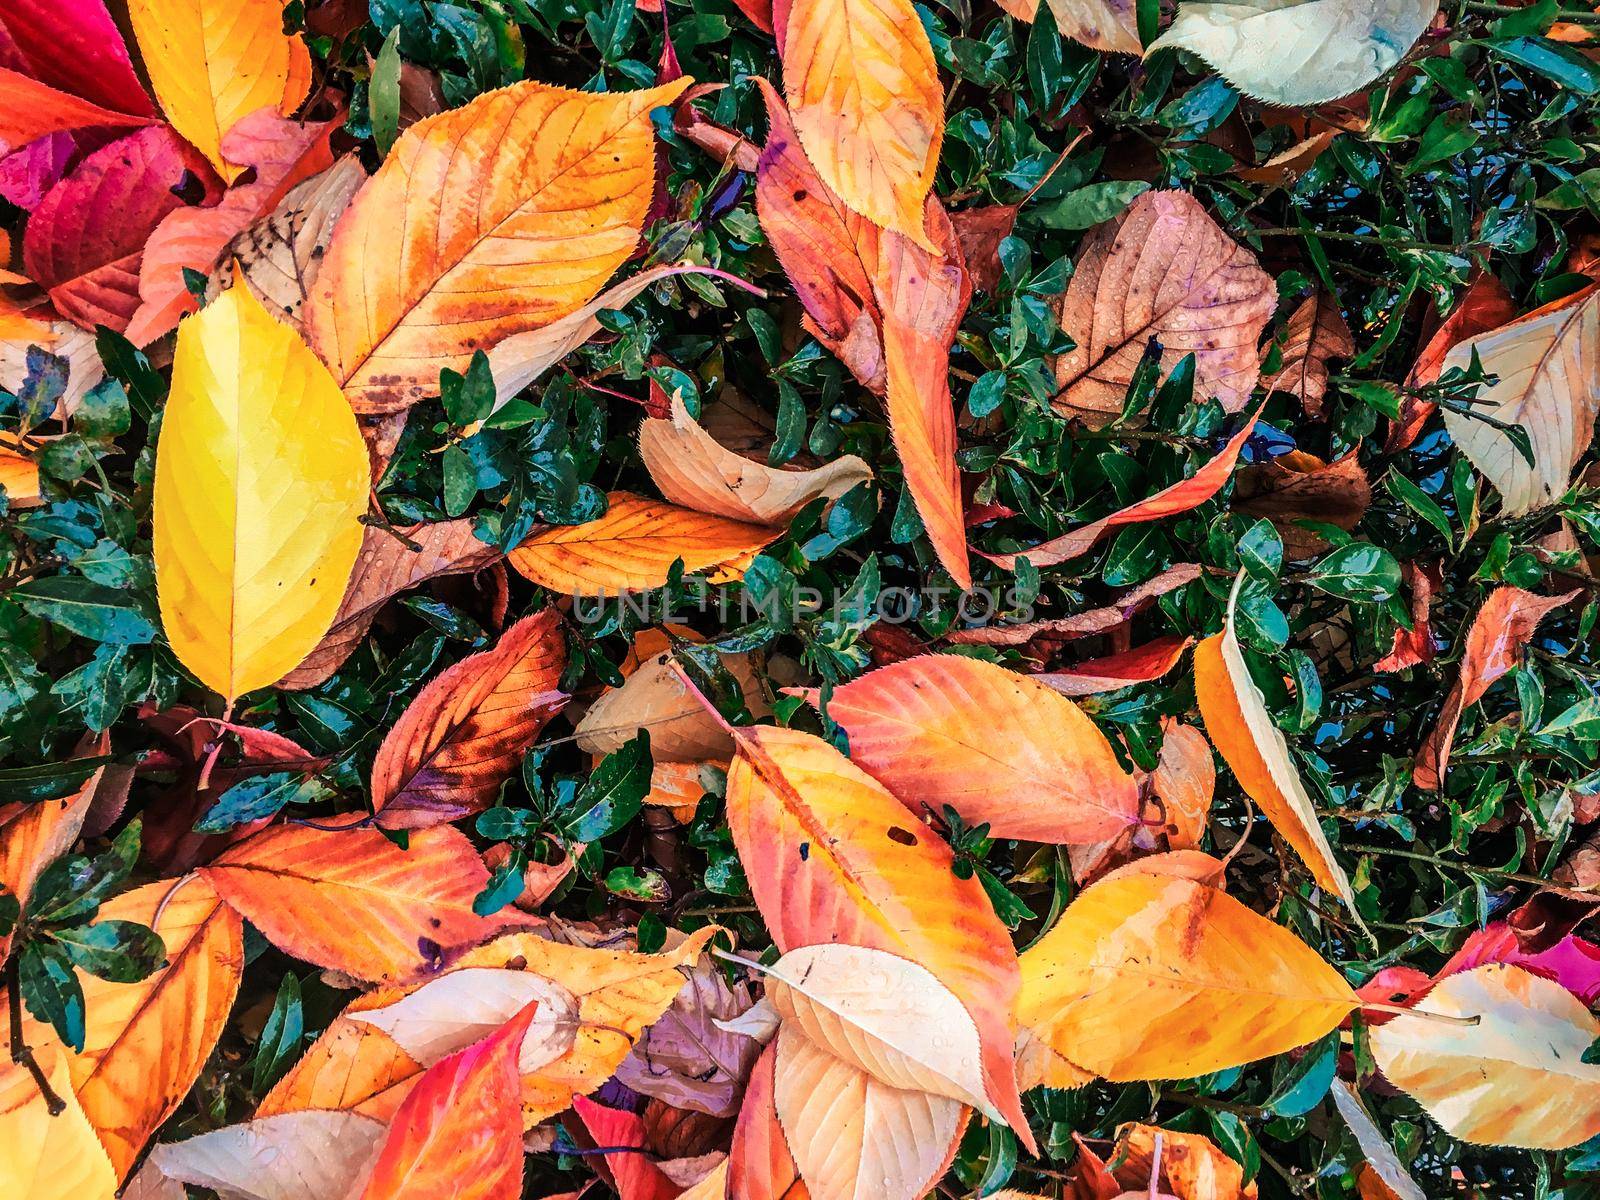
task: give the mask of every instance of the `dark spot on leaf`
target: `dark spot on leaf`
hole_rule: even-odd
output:
[[[169,189],[171,193],[186,205],[197,205],[205,198],[206,190],[200,178],[191,171],[185,169],[177,182]]]
[[[908,846],[914,846],[917,840],[913,832],[898,826],[891,826],[886,833],[889,839],[901,845]]]
[[[799,848],[799,856],[802,861],[808,861],[810,849],[810,842],[803,842]]]

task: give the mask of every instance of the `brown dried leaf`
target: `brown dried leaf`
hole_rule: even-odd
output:
[[[1330,360],[1351,358],[1355,353],[1354,341],[1336,299],[1323,289],[1317,289],[1292,315],[1286,328],[1282,349],[1282,367],[1276,375],[1262,381],[1262,387],[1269,391],[1289,392],[1299,398],[1308,416],[1315,420],[1323,417],[1323,405],[1328,385]]]
[[[1372,495],[1367,476],[1357,460],[1357,450],[1352,450],[1331,464],[1303,452],[1293,451],[1266,462],[1247,466],[1238,476],[1233,507],[1237,511],[1270,520],[1282,538],[1286,557],[1293,560],[1315,557],[1328,547],[1325,538],[1295,523],[1302,520],[1330,524],[1346,531],[1353,530],[1370,506]]]

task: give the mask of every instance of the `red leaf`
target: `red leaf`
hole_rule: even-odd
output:
[[[807,1193],[778,1120],[774,1095],[774,1070],[776,1047],[775,1041],[765,1049],[751,1073],[735,1128],[730,1153],[729,1173],[730,1195],[745,1200],[806,1200]]]
[[[122,37],[103,0],[7,0],[0,17],[0,66],[17,70],[55,88],[117,112],[139,117],[155,117],[154,109],[135,72]]]
[[[1413,629],[1396,628],[1390,653],[1374,663],[1374,671],[1395,672],[1432,661],[1437,652],[1430,621],[1431,602],[1434,592],[1443,586],[1442,564],[1436,563],[1419,566],[1415,563],[1406,563],[1403,575],[1411,590],[1412,598],[1410,611]]]
[[[178,193],[193,185],[208,197],[215,179],[205,159],[167,126],[153,126],[103,147],[86,158],[68,177],[52,188],[31,217],[23,243],[26,274],[45,288],[61,315],[89,329],[103,323],[121,332],[138,305],[138,269],[144,244],[162,218],[185,203]]]
[[[513,624],[492,649],[470,656],[441,673],[424,688],[381,744],[372,769],[372,798],[380,824],[389,829],[426,828],[490,807],[502,783],[513,773],[541,728],[569,699],[556,689],[566,660],[558,613],[551,608]]]
[[[454,1200],[521,1200],[523,1168],[521,1089],[518,1058],[525,1035],[539,1005],[535,1000],[492,1035],[439,1061],[423,1074],[397,1110],[384,1145],[360,1200],[430,1200],[447,1196]]]
[[[1069,697],[1089,695],[1111,691],[1160,678],[1176,667],[1192,640],[1179,634],[1162,637],[1127,651],[1073,665],[1055,672],[1035,675],[1034,679]]]
[[[1481,271],[1466,288],[1455,310],[1436,330],[1423,349],[1407,380],[1408,387],[1418,388],[1435,382],[1441,373],[1444,359],[1456,344],[1509,323],[1517,314],[1515,301],[1497,276]],[[1385,448],[1388,453],[1395,453],[1412,445],[1436,407],[1406,395],[1399,420],[1391,422]]]
[[[615,1152],[604,1154],[604,1162],[614,1180],[615,1189],[622,1200],[674,1200],[680,1190],[643,1151],[646,1144],[644,1121],[633,1113],[600,1105],[585,1097],[576,1097],[572,1106],[599,1149],[618,1148]]]
[[[151,118],[121,114],[65,92],[50,87],[20,72],[0,68],[0,150],[17,150],[48,134],[79,129],[102,127],[125,127],[154,124]]]

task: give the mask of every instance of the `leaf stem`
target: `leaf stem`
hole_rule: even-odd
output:
[[[31,1075],[52,1117],[62,1115],[67,1105],[53,1090],[46,1075],[34,1056],[31,1047],[25,1043],[23,1036],[19,959],[14,954],[6,966],[6,987],[8,998],[10,1029],[10,1052],[12,1061],[24,1067]]]

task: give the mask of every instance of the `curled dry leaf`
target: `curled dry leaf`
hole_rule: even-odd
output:
[[[1214,796],[1216,772],[1211,748],[1198,728],[1168,718],[1163,721],[1164,735],[1157,765],[1150,778],[1151,789],[1163,806],[1168,850],[1200,850]]]
[[[360,413],[396,412],[437,391],[441,368],[464,372],[475,350],[491,348],[511,335],[552,324],[584,306],[635,248],[655,177],[649,110],[672,101],[690,82],[685,78],[655,89],[617,93],[582,93],[528,81],[482,95],[461,107],[421,121],[404,131],[379,171],[363,186],[336,229],[305,318],[309,338]],[[392,245],[391,253],[371,253],[373,241]],[[392,244],[399,213],[400,243]]]
[[[519,769],[522,757],[550,717],[560,710],[569,698],[558,687],[567,656],[558,612],[547,608],[512,625],[491,649],[467,657],[435,677],[416,697],[379,746],[372,769],[371,796],[379,826],[388,829],[418,829],[453,821],[492,807],[504,782]]]
[[[1445,425],[1458,448],[1501,494],[1503,513],[1515,516],[1555,502],[1568,488],[1574,467],[1591,443],[1600,388],[1600,283],[1573,296],[1550,303],[1502,327],[1457,343],[1444,358],[1443,368],[1466,368],[1476,352],[1484,371],[1498,380],[1480,390],[1471,416],[1447,411]],[[1533,452],[1531,465],[1503,431],[1474,418],[1480,414],[1524,429]]]
[[[1237,3],[1188,2],[1180,5],[1174,23],[1146,50],[1147,55],[1166,48],[1184,49],[1201,57],[1239,91],[1272,104],[1310,106],[1356,93],[1399,63],[1433,20],[1439,0],[1302,0],[1286,3],[1275,0],[1250,0]]]
[[[188,178],[200,181],[202,199],[211,191],[211,172],[204,159],[167,126],[152,126],[96,150],[47,193],[30,218],[23,241],[23,263],[28,276],[46,290],[58,314],[90,330],[101,324],[122,331],[139,305],[138,276],[143,247],[150,234],[167,215],[185,204],[180,195]]]
[[[607,690],[592,704],[574,730],[579,748],[596,755],[617,751],[643,729],[649,732],[652,761],[657,764],[676,763],[697,764],[705,760],[726,759],[734,752],[732,738],[690,692],[675,665],[670,651],[663,651],[641,661],[619,687]],[[749,654],[720,654],[721,661],[739,685],[746,704],[758,719],[772,712],[754,661]],[[635,640],[635,650],[648,650],[661,639],[644,630]]]
[[[1126,625],[1136,615],[1160,597],[1200,578],[1204,570],[1197,564],[1181,563],[1167,568],[1151,579],[1123,592],[1112,604],[1063,617],[951,631],[944,640],[951,644],[1006,645],[1033,645],[1037,643],[1047,646],[1105,633]]]
[[[929,1093],[894,1088],[813,1043],[797,1027],[785,1024],[774,1043],[773,1102],[777,1120],[810,1200],[852,1200],[866,1194],[886,1200],[916,1200],[924,1195],[950,1166],[966,1124],[966,1111],[959,1102]]]
[[[1579,1144],[1600,1132],[1600,1067],[1583,1062],[1585,1052],[1600,1034],[1600,1024],[1578,999],[1559,985],[1516,966],[1490,963],[1440,981],[1417,1008],[1369,1031],[1372,1055],[1387,1079],[1416,1099],[1449,1134],[1467,1142],[1541,1149],[1561,1149]],[[1425,1013],[1478,1019],[1470,1024],[1426,1019]]]
[[[1067,697],[1092,695],[1120,689],[1161,678],[1177,666],[1193,639],[1180,635],[1171,635],[1155,639],[1132,649],[1034,676],[1036,681]]]
[[[429,1067],[397,1110],[371,1173],[359,1195],[361,1200],[428,1200],[449,1194],[454,1200],[521,1200],[523,1177],[523,1157],[518,1056],[529,1026],[541,1005],[532,1002],[488,1036]]]
[[[1017,558],[1026,557],[1034,567],[1053,566],[1084,554],[1107,533],[1123,526],[1161,519],[1189,511],[1215,496],[1228,480],[1262,410],[1258,409],[1224,445],[1217,455],[1201,466],[1194,475],[1169,486],[1147,498],[1107,516],[1028,549],[1010,554],[985,554],[989,560],[1008,569],[1014,569]]]
[[[327,634],[310,654],[275,685],[288,691],[314,688],[334,673],[360,645],[383,607],[398,594],[435,578],[474,572],[500,560],[500,552],[474,536],[474,519],[465,518],[395,528],[367,527],[346,591]]]
[[[367,177],[358,155],[348,154],[319,174],[294,186],[271,213],[237,234],[224,249],[217,261],[233,264],[233,271],[218,271],[208,286],[208,301],[242,277],[274,317],[300,331],[306,302],[321,267],[336,224]]]
[[[1354,448],[1330,464],[1298,449],[1244,469],[1238,475],[1233,506],[1234,510],[1270,520],[1282,539],[1286,556],[1293,561],[1314,557],[1328,549],[1327,540],[1298,523],[1304,521],[1333,525],[1348,532],[1354,529],[1371,505],[1372,491],[1365,472],[1358,462],[1358,451]]]
[[[1237,637],[1235,615],[1239,591],[1245,577],[1241,574],[1231,594],[1223,632],[1202,641],[1195,649],[1194,666],[1196,699],[1208,735],[1247,795],[1258,804],[1279,834],[1294,848],[1320,886],[1338,895],[1348,905],[1353,903],[1353,892],[1343,868],[1337,861],[1318,820],[1314,802],[1306,792],[1284,736],[1273,721],[1262,696],[1251,677]]]
[[[1152,339],[1161,346],[1161,368],[1165,373],[1187,354],[1195,355],[1195,395],[1217,398],[1226,410],[1235,413],[1247,405],[1259,374],[1258,342],[1277,304],[1276,286],[1251,253],[1228,236],[1192,195],[1177,191],[1143,192],[1117,219],[1096,227],[1085,240],[1059,310],[1059,323],[1078,345],[1055,361],[1057,411],[1098,429],[1121,414],[1131,381]]]
[[[1142,53],[1142,44],[1138,33],[1136,7],[1132,0],[1049,0],[1049,8],[1061,33],[1093,49],[1108,52],[1138,54]],[[1031,0],[1035,8],[1038,0]],[[1027,19],[1033,19],[1031,10]]]
[[[202,208],[180,208],[166,215],[146,241],[139,269],[139,306],[129,321],[124,336],[141,347],[173,329],[182,315],[198,308],[185,283],[185,269],[209,276],[217,268],[228,245],[256,221],[271,213],[290,187],[326,169],[333,162],[327,140],[341,122],[297,123],[268,108],[245,117],[222,140],[228,160],[252,168],[252,180],[227,189],[218,205]]]
[[[383,1144],[387,1126],[378,1120],[350,1112],[320,1110],[263,1116],[178,1142],[159,1144],[151,1152],[151,1161],[170,1179],[213,1189],[225,1200],[327,1200],[331,1197],[347,1197],[369,1173]]]
[[[910,806],[938,817],[948,804],[970,825],[987,823],[996,837],[1058,843],[1088,843],[1117,835],[1138,819],[1138,789],[1093,721],[1041,680],[963,655],[926,655],[874,670],[834,690],[826,713],[848,733],[852,760]]]
[[[1517,312],[1515,300],[1496,276],[1484,270],[1474,275],[1451,314],[1439,325],[1424,347],[1406,380],[1408,389],[1416,389],[1436,382],[1443,370],[1446,356],[1459,343],[1503,326],[1515,319]],[[1391,422],[1385,448],[1391,453],[1408,448],[1413,444],[1436,407],[1408,393],[1403,397],[1400,419]]]
[[[229,159],[225,140],[240,120],[264,107],[272,106],[288,116],[306,99],[311,81],[311,61],[301,36],[285,34],[283,14],[277,0],[129,0],[128,15],[155,93],[171,125],[208,158],[221,176],[232,182],[249,163]]]
[[[1540,623],[1550,612],[1580,595],[1578,589],[1556,597],[1544,597],[1513,587],[1496,587],[1481,607],[1468,633],[1458,676],[1434,725],[1417,754],[1413,770],[1413,783],[1425,790],[1438,790],[1443,784],[1459,719],[1466,708],[1480,700],[1491,684],[1518,664],[1522,651]]]
[[[1032,1141],[1019,1101],[1012,1060],[1014,999],[1017,980],[1014,949],[975,876],[962,880],[953,871],[953,852],[884,787],[821,739],[790,729],[754,725],[735,730],[738,751],[727,777],[728,822],[760,912],[781,952],[825,942],[843,942],[893,953],[921,964],[957,996],[977,1025],[983,1049],[985,1094],[1027,1145]]]
[[[1261,386],[1270,391],[1284,391],[1296,396],[1311,419],[1321,419],[1328,385],[1330,361],[1351,358],[1356,352],[1354,341],[1336,298],[1319,288],[1294,311],[1286,327],[1282,344],[1282,366],[1276,374],[1262,381]]]
[[[166,965],[136,983],[110,983],[80,970],[77,975],[86,1011],[84,1049],[76,1054],[59,1047],[81,1112],[98,1135],[120,1182],[133,1169],[146,1143],[189,1092],[219,1039],[238,991],[244,963],[242,922],[205,881],[161,880],[119,895],[101,906],[97,920],[128,920],[154,929],[165,945]],[[55,1043],[51,1030],[30,1020],[25,1025],[26,1038],[35,1047]]]
[[[19,1063],[7,1060],[0,1067],[0,1195],[28,1200],[114,1200],[119,1182],[102,1146],[72,1092],[65,1062],[53,1057],[44,1071],[52,1089],[66,1106],[60,1114],[52,1114],[32,1075]]]
[[[714,579],[739,578],[751,557],[780,534],[780,530],[705,514],[621,492],[610,493],[606,515],[581,525],[550,527],[531,536],[509,554],[510,563],[522,576],[556,593],[590,597],[663,587],[676,560],[682,559],[685,573],[712,570]]]
[[[1279,1054],[1313,1041],[1335,1028],[1359,1001],[1341,975],[1292,934],[1205,882],[1146,869],[1142,862],[1089,886],[1068,906],[1060,921],[1022,956],[1023,986],[1018,1012],[1023,1029],[1067,1063],[1114,1081],[1189,1078]]]
[[[911,494],[941,562],[963,589],[970,586],[959,480],[955,464],[955,415],[948,384],[948,353],[972,293],[954,229],[938,201],[929,198],[923,220],[932,242],[926,247],[899,233],[880,228],[850,210],[827,185],[803,150],[791,119],[773,90],[758,79],[767,103],[770,133],[757,168],[757,210],[761,223],[807,310],[808,327],[870,389],[886,395],[889,423]]]
[[[480,943],[514,917],[482,918],[472,911],[472,902],[488,883],[488,871],[464,835],[450,826],[418,830],[403,850],[377,830],[345,817],[333,829],[291,824],[272,827],[229,849],[200,871],[229,904],[285,952],[364,981],[396,981],[436,968],[452,953]]]
[[[932,186],[944,130],[944,98],[931,43],[911,0],[792,0],[778,26],[784,86],[800,143],[822,179],[853,211],[931,251],[935,249],[924,224],[925,204]]]
[[[208,686],[229,701],[278,679],[302,661],[326,633],[340,603],[362,540],[361,516],[368,504],[369,474],[366,452],[352,414],[333,379],[293,330],[273,319],[247,289],[235,287],[181,327],[157,454],[154,491],[154,556],[163,624],[178,658]]]
[[[1443,587],[1442,563],[1420,564],[1412,562],[1404,565],[1403,577],[1411,592],[1410,614],[1413,628],[1407,629],[1397,625],[1390,653],[1374,663],[1374,671],[1395,672],[1431,662],[1438,652],[1431,625],[1431,607],[1434,594]]]
[[[698,511],[754,524],[783,526],[808,503],[819,497],[835,500],[853,487],[873,479],[870,467],[857,456],[847,455],[814,470],[789,471],[761,464],[723,447],[690,415],[680,395],[673,394],[669,419],[647,419],[640,424],[639,452],[655,484],[669,502]]]

